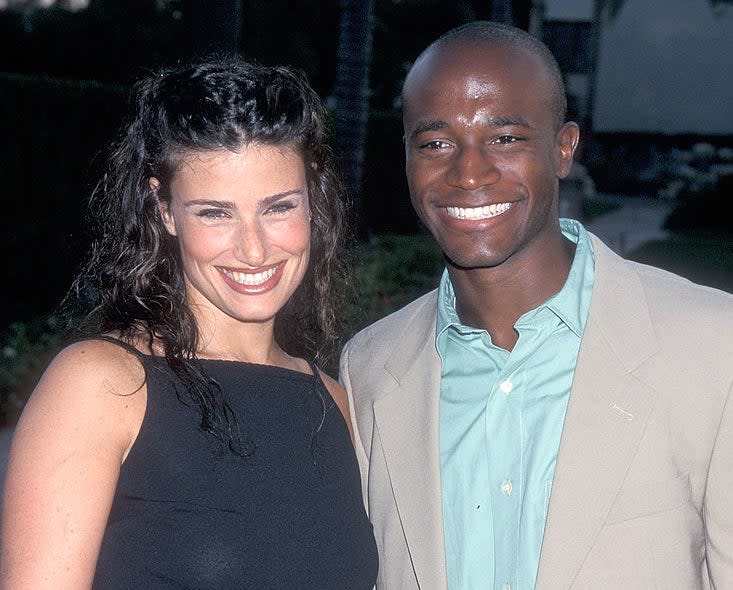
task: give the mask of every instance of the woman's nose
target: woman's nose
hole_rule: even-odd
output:
[[[238,238],[236,244],[236,254],[238,259],[249,266],[254,267],[260,266],[267,261],[268,253],[268,247],[266,233],[258,222],[247,223],[242,225],[238,232]]]

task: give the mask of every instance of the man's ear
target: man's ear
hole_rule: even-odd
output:
[[[164,224],[169,234],[175,236],[177,235],[174,218],[170,211],[169,201],[165,201],[158,198],[158,207]],[[158,197],[158,192],[160,188],[160,181],[154,177],[149,177],[149,185],[154,194]]]
[[[565,178],[568,174],[571,168],[574,154],[578,145],[580,133],[578,125],[574,122],[570,121],[565,123],[556,134],[556,173],[558,178]]]

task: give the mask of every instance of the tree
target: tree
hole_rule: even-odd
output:
[[[513,24],[512,4],[512,0],[492,0],[491,5],[491,20],[507,24]]]
[[[240,0],[188,0],[189,19],[191,35],[191,51],[193,55],[211,50],[236,51],[240,48],[240,40],[242,25],[242,9]]]
[[[337,61],[336,77],[332,95],[335,101],[334,140],[336,156],[347,188],[353,201],[353,211],[359,237],[364,238],[368,231],[362,209],[362,183],[366,136],[369,107],[369,74],[372,46],[373,12],[373,0],[341,0],[341,14]]]

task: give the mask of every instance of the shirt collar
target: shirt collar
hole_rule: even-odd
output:
[[[556,315],[579,338],[583,332],[589,309],[594,275],[594,259],[591,241],[585,228],[576,220],[561,218],[560,222],[561,230],[566,237],[576,243],[576,250],[567,279],[561,290],[535,309],[528,311],[519,318],[517,324],[530,322],[540,309],[546,308]],[[440,280],[438,295],[436,338],[450,327],[464,334],[482,332],[483,330],[466,326],[461,323],[455,308],[455,292],[446,268]]]

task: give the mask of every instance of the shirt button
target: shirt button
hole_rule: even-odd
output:
[[[503,590],[511,590],[511,588],[510,584],[505,584],[502,589]]]
[[[499,386],[500,390],[505,394],[507,394],[511,393],[513,389],[513,385],[511,381],[507,379],[507,380],[501,382]]]
[[[507,479],[501,485],[501,490],[504,494],[508,496],[511,495],[512,491],[512,484],[511,480]]]

